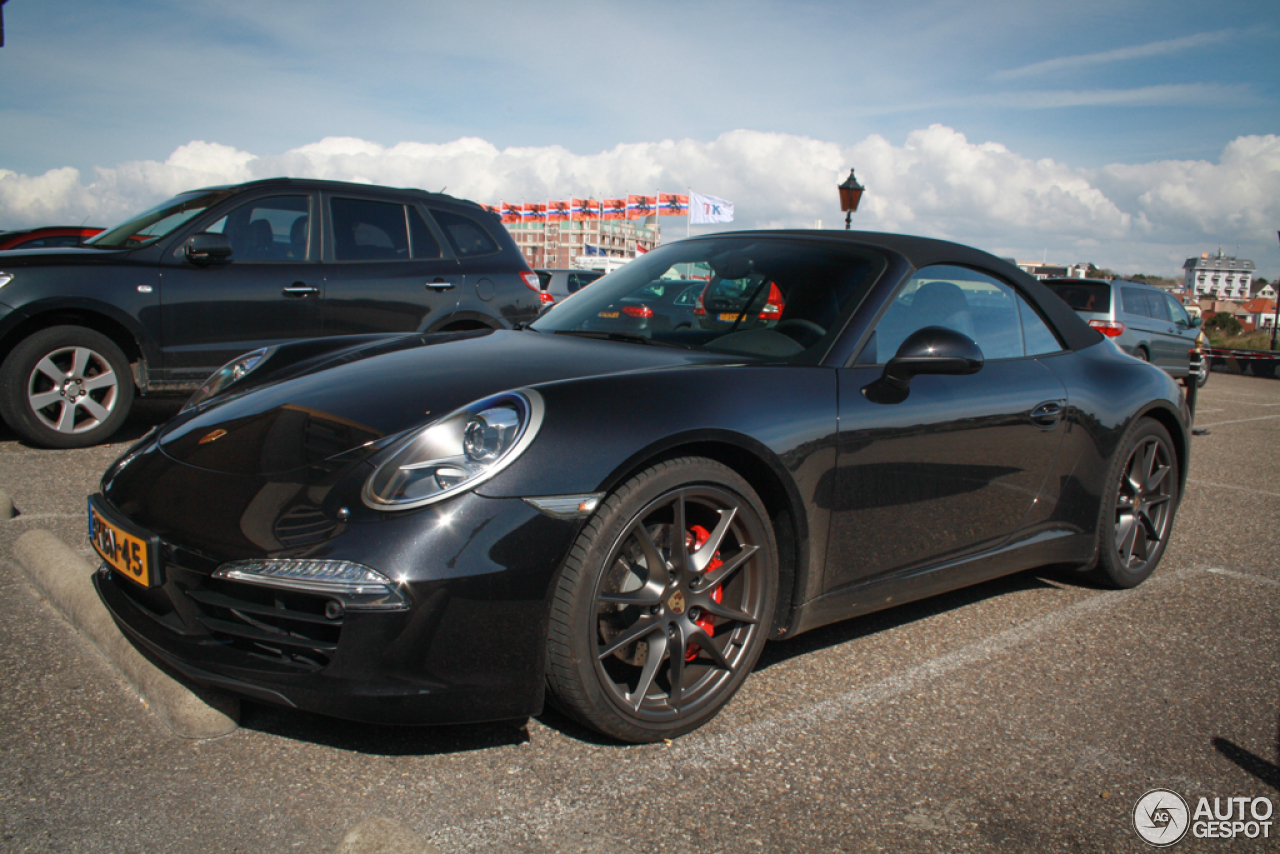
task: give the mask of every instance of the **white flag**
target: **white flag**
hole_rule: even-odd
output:
[[[703,224],[733,221],[734,204],[719,198],[691,192],[689,198],[689,223],[694,224]]]

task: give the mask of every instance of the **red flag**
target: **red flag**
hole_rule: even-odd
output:
[[[662,193],[658,194],[658,216],[688,215],[689,210],[689,200],[688,195]]]
[[[637,255],[643,254],[647,253],[648,249],[638,244],[635,249]]]
[[[499,213],[503,223],[517,223],[521,221],[522,215],[522,206],[518,204],[503,202],[499,203]]]
[[[578,221],[596,220],[600,219],[600,208],[601,204],[598,199],[571,199],[571,220]]]
[[[565,222],[571,220],[571,201],[548,201],[546,205],[547,213],[547,222]]]
[[[639,195],[629,194],[626,199],[626,219],[641,219],[657,214],[657,195]]]
[[[626,219],[627,207],[627,200],[623,198],[621,199],[604,199],[602,202],[602,220],[619,220]]]

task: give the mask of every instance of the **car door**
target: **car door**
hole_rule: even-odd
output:
[[[171,382],[198,383],[223,364],[247,351],[291,340],[319,336],[322,331],[321,300],[324,288],[314,224],[315,194],[297,192],[259,197],[214,211],[191,231],[226,234],[233,251],[228,262],[197,267],[185,259],[185,238],[162,261],[160,280],[160,320],[164,378]]]
[[[1180,375],[1182,371],[1189,370],[1190,360],[1190,351],[1194,349],[1200,328],[1192,325],[1191,319],[1186,310],[1176,298],[1166,292],[1160,295],[1165,302],[1170,319],[1169,327],[1167,332],[1172,350],[1171,357],[1173,370]]]
[[[1022,295],[992,274],[968,268],[935,265],[921,270],[904,284],[886,309],[854,365],[839,370],[839,437],[825,588],[830,592],[897,573],[906,573],[995,546],[1016,532],[1035,504],[1058,454],[1068,402],[1065,386],[1034,356],[1061,351],[1061,344]],[[910,333],[929,326],[945,326],[975,339],[985,356],[983,367],[969,376],[919,375],[911,380],[906,398],[892,403],[863,391],[882,376],[884,365]]]
[[[325,258],[324,332],[329,335],[419,331],[431,328],[456,308],[464,276],[457,260],[443,248],[441,240],[416,204],[356,195],[324,193],[328,235]]]

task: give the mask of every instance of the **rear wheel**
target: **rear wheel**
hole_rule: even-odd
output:
[[[1147,351],[1141,347],[1135,349],[1133,354],[1135,358],[1148,363],[1150,360]]]
[[[759,656],[769,630],[777,593],[776,543],[763,506],[748,482],[715,460],[693,457],[664,462],[642,471],[609,496],[585,527],[558,577],[550,620],[547,654],[547,679],[552,701],[587,726],[624,741],[640,743],[674,737],[697,728],[717,714],[743,683]]]
[[[1126,438],[1112,463],[1107,490],[1104,494],[1099,529],[1099,559],[1091,573],[1096,581],[1113,587],[1132,588],[1141,583],[1154,571],[1167,546],[1179,498],[1179,480],[1178,462],[1169,433],[1161,424],[1149,418],[1138,421]]]
[[[91,329],[75,326],[56,326],[35,333],[18,344],[0,367],[0,413],[15,432],[34,444],[52,448],[84,447],[105,441],[122,425],[132,405],[134,388],[127,357],[111,339]]]

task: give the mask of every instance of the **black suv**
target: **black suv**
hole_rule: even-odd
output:
[[[451,331],[510,327],[538,317],[540,284],[497,216],[471,202],[424,191],[325,181],[280,178],[185,192],[72,249],[0,252],[0,417],[23,438],[46,447],[80,447],[103,441],[124,421],[135,395],[192,392],[216,369],[244,352],[296,339],[349,334]]]

